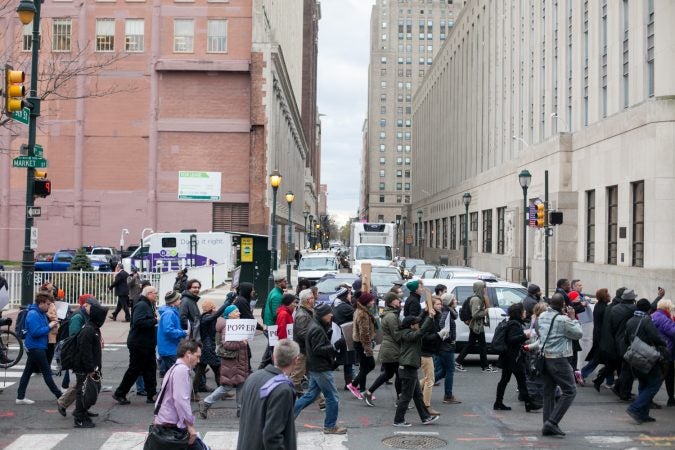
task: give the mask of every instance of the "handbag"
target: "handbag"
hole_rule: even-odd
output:
[[[87,375],[83,383],[82,388],[82,395],[83,407],[87,410],[92,406],[96,404],[98,396],[100,392],[101,388],[101,376],[100,372],[94,372],[94,375]]]
[[[632,341],[622,358],[631,366],[631,368],[643,374],[649,373],[657,362],[661,359],[661,354],[659,350],[640,339],[637,334],[642,322],[644,316],[639,323]]]
[[[561,313],[557,313],[554,317],[549,328],[549,331],[543,343],[541,348],[538,352],[527,359],[527,370],[528,374],[532,377],[539,377],[544,374],[545,368],[545,362],[544,349],[550,335],[554,323],[556,319]]]
[[[143,449],[146,450],[187,450],[189,447],[189,434],[187,429],[181,429],[175,426],[170,426],[158,425],[153,423],[149,427],[148,434]],[[156,406],[154,412],[154,417],[158,414],[162,404],[167,385],[172,381],[168,378],[162,389]],[[168,376],[169,378],[175,367],[175,364],[170,370]]]

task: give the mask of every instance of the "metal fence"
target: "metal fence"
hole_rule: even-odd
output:
[[[44,282],[50,281],[60,289],[64,291],[64,301],[75,305],[79,296],[84,293],[89,293],[93,295],[105,306],[115,306],[117,301],[113,290],[109,289],[114,279],[115,274],[110,272],[90,272],[80,271],[78,272],[35,272],[33,287],[34,296]],[[228,280],[227,263],[218,265],[189,268],[189,278],[195,278],[201,282],[203,290],[220,286]],[[141,278],[150,280],[151,284],[157,287],[160,294],[158,298],[159,303],[163,303],[164,294],[173,289],[176,279],[177,272],[147,272],[141,274]],[[7,279],[10,302],[10,306],[17,306],[21,304],[21,271],[0,271],[0,275]]]

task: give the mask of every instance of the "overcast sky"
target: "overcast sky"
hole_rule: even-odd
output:
[[[318,93],[318,104],[322,122],[322,157],[321,182],[328,185],[328,213],[336,216],[339,222],[345,222],[349,216],[356,216],[359,200],[360,172],[362,144],[362,126],[367,113],[367,83],[368,77],[370,13],[374,0],[321,0],[322,17],[319,24]]]

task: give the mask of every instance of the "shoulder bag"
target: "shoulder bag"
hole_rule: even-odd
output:
[[[143,449],[146,450],[187,450],[189,446],[189,434],[187,429],[181,429],[175,426],[170,425],[166,426],[152,423],[149,427],[149,431]],[[170,377],[177,366],[173,365],[166,377],[168,378],[161,390],[157,404],[154,411],[154,417],[158,414],[165,395],[166,388],[171,382]]]
[[[654,347],[648,344],[638,337],[638,332],[644,318],[644,317],[640,320],[631,343],[622,358],[635,370],[643,374],[649,373],[657,362],[661,359],[661,353]]]
[[[540,377],[544,373],[545,367],[545,362],[544,349],[547,342],[555,321],[560,314],[561,313],[557,313],[554,317],[551,322],[547,335],[539,351],[527,360],[528,361],[527,370],[528,374],[532,377]]]

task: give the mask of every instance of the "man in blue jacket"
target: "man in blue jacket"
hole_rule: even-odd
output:
[[[170,367],[175,363],[177,358],[176,353],[180,340],[187,336],[187,331],[182,329],[180,319],[179,310],[181,303],[181,294],[175,291],[171,291],[165,295],[165,306],[159,308],[160,317],[157,332],[157,347],[160,358],[160,376],[163,377]]]
[[[56,385],[52,377],[52,373],[50,365],[47,358],[46,352],[48,344],[48,337],[50,330],[58,326],[58,321],[49,322],[47,318],[46,313],[49,307],[51,296],[45,293],[38,293],[35,299],[35,303],[29,306],[25,324],[26,329],[25,342],[25,347],[27,351],[27,361],[19,383],[16,404],[23,405],[28,405],[36,402],[24,397],[32,373],[38,370],[42,373],[43,378],[46,384],[57,399],[63,394]]]

